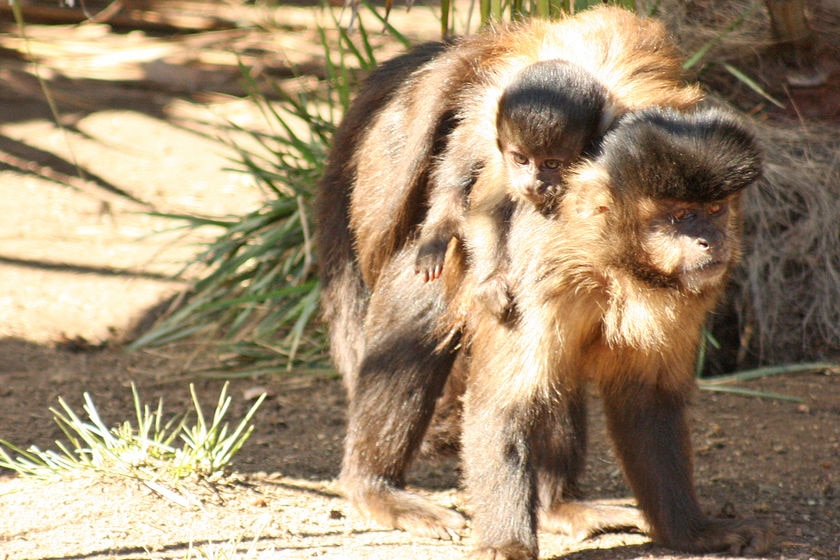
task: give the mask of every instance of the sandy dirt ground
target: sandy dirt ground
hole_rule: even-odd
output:
[[[49,411],[60,395],[80,412],[83,392],[89,392],[106,422],[115,424],[132,417],[130,383],[135,382],[145,403],[164,397],[164,409],[176,413],[189,408],[189,383],[194,383],[205,407],[212,407],[224,381],[192,374],[203,358],[183,348],[124,353],[119,341],[145,311],[185,286],[170,278],[213,232],[181,233],[171,221],[150,216],[148,211],[238,214],[258,204],[261,196],[247,175],[230,170],[231,149],[216,139],[227,120],[252,130],[267,126],[254,106],[234,87],[236,75],[195,72],[189,84],[172,79],[195,70],[194,45],[178,50],[168,37],[113,33],[102,27],[82,29],[32,26],[29,35],[43,44],[75,50],[68,56],[55,55],[41,67],[61,111],[62,130],[54,122],[30,66],[15,57],[0,57],[0,419],[0,438],[22,447],[52,448],[62,436]],[[180,505],[135,480],[75,475],[48,483],[0,473],[0,559],[223,558],[238,544],[238,558],[284,558],[443,559],[463,557],[471,542],[468,531],[458,542],[441,542],[383,529],[364,520],[339,497],[333,483],[340,464],[346,396],[334,374],[284,374],[232,381],[232,420],[241,416],[250,405],[244,392],[259,386],[272,392],[255,419],[256,431],[235,461],[235,472],[217,484],[188,488],[194,504]],[[835,372],[815,372],[754,381],[748,387],[799,397],[800,403],[700,391],[694,411],[694,441],[698,490],[704,508],[713,516],[756,517],[773,526],[779,538],[770,558],[840,558],[840,380]],[[670,558],[686,560],[700,558],[655,547],[643,534],[609,534],[581,542],[541,533],[541,557],[577,560]],[[630,494],[607,442],[597,400],[593,398],[589,466],[584,485],[590,498],[624,499]],[[259,37],[288,59],[262,58],[267,68],[315,58],[314,31],[303,9],[288,11],[282,33]],[[464,509],[456,463],[423,460],[417,467],[410,484],[437,502]],[[127,67],[141,74],[96,74],[84,52],[125,52],[130,49],[167,48],[167,56]],[[411,15],[415,27],[432,34],[436,23]]]

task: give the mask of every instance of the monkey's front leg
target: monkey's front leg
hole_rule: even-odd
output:
[[[702,512],[693,487],[690,438],[685,415],[687,395],[679,392],[670,392],[651,384],[628,381],[613,382],[602,387],[608,426],[627,477],[639,504],[651,526],[652,538],[669,548],[692,552],[728,551],[735,554],[761,554],[768,550],[772,541],[770,531],[756,522],[709,519]]]
[[[506,245],[508,213],[513,210],[507,199],[493,204],[478,204],[470,210],[465,227],[467,244],[470,255],[470,264],[473,269],[473,275],[478,279],[474,294],[475,299],[485,310],[498,319],[503,319],[511,309],[512,298],[508,281],[509,258]]]
[[[640,510],[636,507],[581,501],[578,480],[584,469],[587,439],[586,426],[586,392],[584,387],[567,379],[562,390],[558,391],[551,402],[532,412],[535,418],[532,436],[532,452],[534,469],[537,475],[540,509],[539,525],[541,530],[564,534],[576,540],[583,540],[601,532],[634,529],[645,531],[648,527]]]
[[[475,560],[534,560],[538,557],[535,478],[531,465],[529,427],[527,408],[511,403],[505,399],[481,386],[484,381],[471,379],[466,396],[463,443],[463,455],[466,487],[473,510],[472,527],[477,546],[471,556]]]
[[[453,160],[446,163],[441,162],[434,168],[430,188],[428,213],[424,221],[416,244],[418,249],[415,260],[415,273],[422,274],[424,282],[434,281],[441,276],[446,258],[447,247],[452,238],[461,235],[465,216],[467,200],[467,191],[471,176],[469,161],[457,155]]]

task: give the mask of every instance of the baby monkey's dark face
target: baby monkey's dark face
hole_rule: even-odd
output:
[[[557,146],[548,153],[540,153],[527,147],[509,143],[500,143],[504,164],[511,193],[515,198],[520,197],[537,205],[541,205],[549,199],[562,193],[564,185],[564,177],[570,165],[580,158],[582,150],[581,142],[576,141]]]

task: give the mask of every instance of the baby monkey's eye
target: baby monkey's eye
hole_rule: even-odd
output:
[[[543,167],[547,169],[554,170],[561,168],[563,164],[562,160],[556,159],[548,159],[543,162]]]
[[[525,165],[529,162],[529,158],[522,154],[517,152],[511,152],[511,156],[514,162],[519,165]]]

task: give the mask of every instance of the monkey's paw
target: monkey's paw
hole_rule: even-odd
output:
[[[434,239],[420,244],[415,262],[415,272],[423,275],[424,282],[434,281],[441,276],[443,270],[448,242],[450,240]]]
[[[352,500],[357,508],[382,525],[403,530],[418,536],[450,540],[460,540],[460,533],[466,526],[466,519],[456,511],[437,505],[413,493],[403,490],[387,486],[373,489],[357,494]]]
[[[768,552],[773,545],[774,537],[772,530],[765,526],[755,521],[708,520],[705,526],[692,538],[686,538],[685,542],[663,543],[667,546],[674,549],[696,552],[726,552],[737,555],[762,555]]]
[[[494,316],[501,319],[505,317],[509,311],[511,306],[511,298],[504,275],[496,273],[491,276],[477,285],[474,295],[476,300],[490,313]]]
[[[648,532],[649,526],[640,510],[637,507],[577,501],[559,503],[552,507],[550,511],[542,511],[540,518],[540,528],[546,531],[564,534],[578,541],[584,540],[596,534],[608,531],[633,530]]]
[[[496,547],[480,547],[473,550],[469,556],[470,560],[537,560],[538,556],[537,551],[526,546],[522,543],[509,543],[504,545]]]

